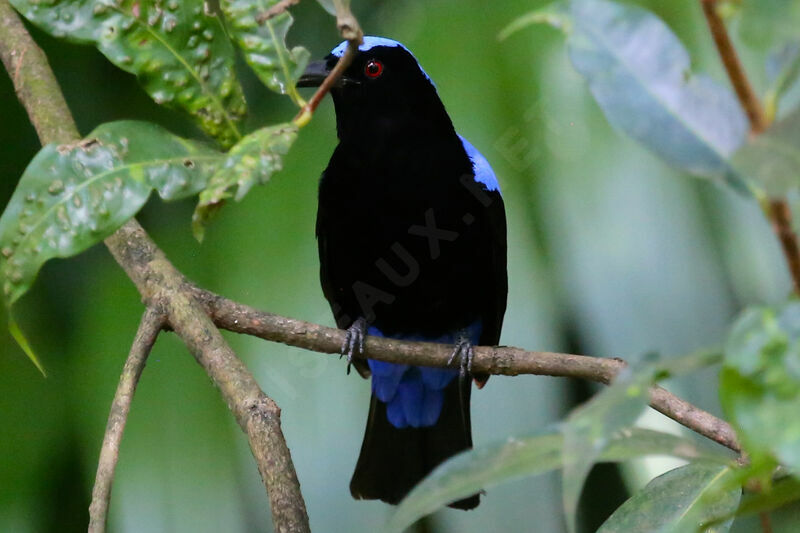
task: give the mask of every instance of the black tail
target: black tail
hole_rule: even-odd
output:
[[[397,504],[423,478],[440,463],[459,452],[472,447],[469,403],[471,383],[471,378],[461,379],[456,378],[446,387],[441,415],[435,426],[424,428],[396,428],[389,423],[386,413],[386,404],[372,396],[369,416],[360,455],[350,485],[351,494],[357,499],[378,499],[391,504]],[[471,509],[479,505],[479,494],[451,503],[450,508]]]

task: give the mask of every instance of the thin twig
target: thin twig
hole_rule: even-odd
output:
[[[719,54],[742,107],[745,111],[750,123],[751,135],[758,135],[764,132],[769,125],[769,121],[743,67],[723,21],[717,11],[718,0],[700,0],[703,11]],[[781,198],[772,198],[765,211],[780,242],[792,280],[795,294],[800,295],[800,248],[791,223],[791,211],[785,199]]]
[[[91,505],[89,509],[90,521],[88,529],[89,533],[105,533],[113,479],[119,456],[120,445],[134,393],[149,354],[164,324],[163,314],[149,307],[145,312],[125,363],[110,411],[99,459]]]
[[[323,99],[339,79],[358,53],[358,47],[363,43],[363,33],[356,19],[348,9],[344,9],[341,3],[337,3],[337,24],[340,34],[348,41],[348,45],[344,53],[308,102],[298,113],[294,119],[295,123],[302,125],[308,122]]]
[[[190,286],[135,220],[131,220],[105,241],[111,253],[137,287],[146,305],[163,306],[170,325],[214,382],[247,437],[270,500],[274,530],[280,533],[304,533],[310,531],[307,512],[289,450],[280,426],[280,408],[263,393],[252,375],[229,346],[195,297]]]
[[[766,130],[768,123],[761,104],[753,89],[751,84],[745,72],[730,38],[724,23],[717,11],[718,0],[701,0],[702,8],[717,49],[739,100],[749,119],[753,134],[757,135]]]
[[[261,311],[193,286],[194,293],[216,325],[223,329],[322,353],[339,355],[345,335],[344,331]],[[621,359],[592,357],[560,353],[528,351],[511,347],[476,347],[472,368],[477,372],[499,375],[515,376],[524,374],[571,377],[609,384],[626,364]],[[740,448],[734,430],[728,423],[676,396],[661,387],[656,386],[651,389],[650,406],[695,432],[738,452]],[[434,343],[413,342],[369,336],[365,342],[365,352],[362,356],[389,362],[429,366],[446,367],[452,353],[452,347]]]
[[[301,0],[280,0],[280,1],[265,11],[259,14],[254,18],[259,25],[263,25],[267,21],[279,15],[284,12],[290,7],[299,3]]]

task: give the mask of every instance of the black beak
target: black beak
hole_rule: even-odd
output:
[[[326,61],[323,60],[319,61],[313,61],[308,64],[304,72],[297,82],[297,87],[316,87],[320,86],[329,73]]]

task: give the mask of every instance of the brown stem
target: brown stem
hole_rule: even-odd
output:
[[[363,40],[363,33],[357,21],[350,11],[339,2],[336,2],[337,12],[337,26],[343,38],[349,42],[345,52],[305,106],[300,110],[295,118],[294,122],[302,125],[309,120],[321,102],[354,59]]]
[[[290,454],[280,427],[280,408],[262,392],[252,376],[226,343],[217,329],[184,285],[183,277],[172,265],[135,220],[131,220],[104,242],[133,281],[149,308],[164,309],[168,323],[176,331],[218,388],[248,439],[269,497],[275,532],[304,533],[309,531],[308,517]],[[42,142],[68,143],[78,141],[78,132],[45,56],[32,39],[6,0],[0,0],[0,55],[12,78],[17,94],[28,111]],[[25,59],[21,63],[13,58]]]
[[[145,312],[123,369],[110,411],[99,459],[91,505],[89,509],[90,521],[88,529],[89,533],[105,533],[112,485],[116,465],[118,461],[120,445],[134,393],[149,354],[164,324],[164,315],[149,307]]]
[[[701,0],[702,8],[713,38],[720,56],[740,102],[748,117],[753,134],[759,134],[766,130],[768,123],[760,102],[745,72],[722,19],[717,12],[718,0]]]
[[[260,311],[193,286],[195,296],[218,327],[231,331],[318,352],[339,355],[345,336],[344,331]],[[476,347],[473,368],[476,372],[512,376],[526,374],[571,377],[609,384],[627,363],[619,359],[601,358],[559,353],[527,351],[511,347]],[[700,409],[660,387],[652,387],[650,404],[653,408],[695,432],[738,452],[740,448],[733,428],[724,421]],[[390,362],[429,366],[446,366],[454,348],[443,344],[414,342],[369,336],[365,342],[365,352],[362,356]]]
[[[280,1],[262,13],[260,13],[254,18],[259,25],[263,25],[267,21],[279,15],[284,12],[290,7],[299,3],[301,0],[280,0]]]
[[[703,11],[721,59],[739,100],[749,119],[752,135],[759,135],[767,129],[769,122],[746,74],[723,21],[717,12],[718,0],[700,0]],[[767,214],[781,245],[793,283],[794,293],[800,296],[800,248],[791,224],[791,211],[785,198],[770,199]]]

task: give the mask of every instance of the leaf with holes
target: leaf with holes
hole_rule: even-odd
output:
[[[298,129],[296,125],[289,123],[279,125],[263,128],[247,136],[230,150],[224,162],[211,179],[206,189],[200,195],[199,202],[193,216],[193,229],[196,239],[202,240],[205,228],[209,221],[226,199],[233,197],[239,202],[254,185],[266,183],[273,173],[282,169],[283,157],[289,150],[296,138]]]
[[[278,0],[222,0],[221,6],[229,23],[229,27],[239,46],[243,50],[246,61],[268,88],[282,94],[287,94],[301,108],[305,103],[297,91],[296,83],[306,66],[310,56],[309,50],[301,47],[288,48],[285,41],[289,29],[293,22],[291,14],[285,10],[274,13],[270,10],[278,4]]]
[[[170,200],[193,195],[202,190],[224,156],[219,152],[201,143],[184,140],[153,124],[133,121],[121,121],[101,125],[83,141],[68,145],[46,145],[34,158],[25,171],[0,220],[0,280],[6,305],[10,306],[28,290],[44,262],[52,258],[73,256],[101,241],[132,217],[144,205],[152,190],[156,190],[162,198]]]
[[[547,22],[563,30],[568,36],[568,51],[574,67],[587,81],[592,94],[612,126],[635,139],[670,164],[692,175],[722,180],[742,191],[749,191],[746,180],[730,165],[729,157],[745,140],[748,129],[747,120],[731,90],[705,76],[692,74],[689,55],[677,37],[662,20],[641,7],[602,0],[573,0],[569,2],[558,2],[547,11],[558,16],[532,17],[529,22]]]
[[[601,527],[597,533],[682,533],[686,532],[723,533],[730,529],[733,519],[711,526],[703,525],[716,517],[734,512],[738,506],[742,489],[736,484],[732,489],[730,480],[732,469],[728,466],[699,461],[670,471],[654,479],[617,509]]]
[[[564,437],[559,429],[550,428],[529,436],[518,438],[510,438],[504,441],[483,446],[461,453],[446,461],[415,487],[400,504],[391,518],[387,529],[391,531],[402,531],[420,518],[454,501],[499,484],[557,469],[562,466]],[[642,428],[629,428],[611,435],[604,450],[598,456],[597,461],[616,462],[651,455],[666,455],[692,460],[703,459],[724,465],[731,460],[731,455],[726,452],[700,444],[686,438]]]
[[[74,41],[94,44],[116,66],[137,76],[145,89],[157,103],[189,112],[204,130],[226,147],[232,145],[241,137],[237,124],[246,111],[242,90],[235,76],[233,65],[234,51],[218,17],[207,11],[203,0],[39,0],[10,0],[14,7],[29,20],[52,35]]]

